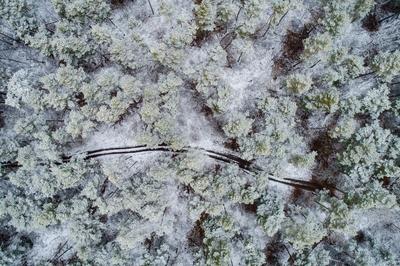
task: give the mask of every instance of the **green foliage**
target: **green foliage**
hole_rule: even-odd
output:
[[[59,68],[58,67],[57,72],[41,77],[40,81],[43,89],[46,90],[45,99],[48,105],[55,109],[59,111],[63,110],[67,108],[76,108],[77,106],[76,102],[73,101],[74,97],[77,96],[87,77],[85,73],[82,69],[76,69],[71,66],[63,66]]]
[[[65,131],[69,134],[74,138],[81,136],[85,138],[91,131],[95,126],[95,123],[87,119],[82,113],[75,111],[71,111],[67,120],[66,123]]]
[[[272,25],[276,25],[279,21],[285,14],[287,12],[291,9],[297,8],[296,7],[296,5],[301,5],[301,3],[296,1],[278,0],[274,0],[272,4],[272,9],[273,13],[271,18],[270,19]]]
[[[339,99],[339,92],[335,89],[330,89],[325,91],[315,92],[310,95],[307,95],[305,105],[306,109],[311,110],[319,110],[323,112],[329,113],[333,113],[338,109]]]
[[[296,75],[289,76],[289,77],[286,81],[286,87],[292,92],[299,94],[301,94],[308,91],[311,88],[312,84],[312,80],[310,76],[299,74],[294,74]]]
[[[373,0],[356,0],[355,3],[354,7],[353,16],[356,18],[362,18],[374,7],[375,3]]]
[[[220,266],[225,265],[229,263],[230,253],[230,251],[228,247],[228,243],[225,239],[225,241],[221,240],[208,239],[204,242],[207,247],[206,252],[206,265],[216,265]]]
[[[233,165],[228,166],[223,168],[219,171],[213,172],[206,174],[194,176],[193,180],[190,184],[194,191],[199,194],[204,198],[212,200],[215,199],[228,199],[233,202],[239,202],[247,204],[251,204],[259,195],[257,191],[257,186],[253,185],[245,185],[247,184],[251,184],[256,181],[243,175],[238,167]]]
[[[311,168],[315,163],[315,158],[317,154],[315,151],[312,152],[308,154],[302,155],[297,154],[293,156],[289,161],[298,167],[301,167],[306,169]]]
[[[43,154],[38,148],[39,155],[32,147],[25,146],[19,149],[17,160],[22,166],[18,168],[15,172],[11,172],[9,176],[11,183],[18,187],[25,189],[27,193],[36,195],[36,197],[49,197],[61,190],[74,187],[79,186],[84,179],[89,175],[90,171],[89,168],[91,164],[85,161],[80,157],[73,158],[67,163],[62,164],[46,159],[41,158],[41,156],[46,155],[46,151],[51,156],[58,156],[53,154],[54,152],[45,150]]]

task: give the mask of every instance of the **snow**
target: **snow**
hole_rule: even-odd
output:
[[[283,55],[282,47],[287,30],[298,30],[307,23],[315,20],[314,14],[320,1],[306,0],[304,6],[288,12],[277,27],[269,31],[266,37],[250,36],[235,39],[229,47],[221,48],[220,41],[233,27],[212,33],[199,46],[189,45],[180,50],[185,57],[179,67],[162,65],[145,57],[149,62],[145,70],[139,70],[139,74],[127,71],[122,67],[117,69],[137,76],[144,86],[155,87],[159,76],[172,72],[184,80],[184,84],[179,88],[178,115],[175,122],[179,127],[178,134],[190,153],[212,154],[208,150],[240,156],[240,153],[224,147],[227,137],[220,128],[233,113],[256,112],[256,101],[269,94],[269,89],[277,91],[277,98],[287,96],[282,88],[287,77],[286,73],[273,77],[274,60]],[[162,177],[155,177],[153,181],[162,184],[158,191],[156,208],[147,202],[137,210],[137,216],[143,216],[138,228],[132,228],[132,234],[138,237],[138,245],[142,245],[140,237],[149,237],[154,231],[170,246],[176,248],[176,265],[189,265],[194,261],[187,244],[187,236],[199,218],[192,205],[195,196],[205,204],[213,204],[224,207],[224,214],[231,216],[242,235],[250,237],[257,248],[262,251],[271,240],[257,223],[256,214],[243,209],[241,205],[230,202],[226,197],[220,202],[209,201],[193,192],[184,192],[173,169],[165,169]],[[194,2],[185,0],[124,1],[124,7],[113,10],[109,21],[104,22],[102,26],[109,28],[122,39],[127,40],[129,33],[139,34],[147,50],[158,47],[164,38],[179,26],[176,18],[185,18],[194,23],[195,19],[193,14]],[[69,155],[100,149],[139,146],[139,138],[145,126],[139,116],[137,108],[133,109],[121,121],[113,125],[99,125],[90,136],[72,144]],[[346,47],[355,55],[369,57],[377,51],[390,51],[398,48],[400,43],[398,32],[400,20],[386,20],[376,33],[366,32],[358,22],[349,24],[333,43],[333,48]],[[123,182],[129,180],[133,173],[143,174],[143,178],[153,178],[145,174],[159,167],[168,167],[174,153],[148,152],[132,154],[104,156],[97,158],[112,187],[123,188]],[[224,114],[212,116],[203,113],[192,85],[198,80],[205,68],[212,64],[218,77],[217,90],[225,84],[230,92],[227,110]],[[396,224],[400,219],[399,209],[361,211],[355,212],[356,229],[368,231],[384,239],[391,235],[396,243],[394,249],[400,250],[399,232],[394,229],[384,229],[384,225]],[[58,247],[70,239],[66,224],[58,227],[49,227],[36,232],[35,246],[30,253],[32,261],[50,258],[56,254]],[[277,163],[280,167],[273,175],[268,172],[271,163],[265,158],[255,160],[268,177],[284,182],[288,179],[310,181],[317,171],[295,167],[286,157]],[[57,67],[49,60],[44,64],[30,62],[31,58],[42,59],[35,51],[16,46],[14,51],[6,52],[10,58],[20,58],[22,63],[4,63],[9,69],[16,70],[23,68],[40,68],[43,73],[50,72]],[[343,98],[362,95],[377,84],[374,75],[350,80],[339,89]],[[314,61],[305,61],[301,59],[296,69],[289,70],[287,74],[302,72],[316,78],[332,67],[324,59],[313,67]],[[319,112],[310,113],[305,124],[312,129],[324,128],[334,122],[337,117]],[[300,121],[296,121],[304,139],[293,145],[291,152],[301,154],[309,153],[309,143],[315,136],[312,130],[304,132]],[[285,184],[270,181],[267,189],[280,193],[286,203],[291,202],[294,188]],[[40,1],[38,15],[48,22],[58,19],[51,7],[46,6],[47,1]],[[243,260],[242,247],[234,246],[231,261],[233,265],[239,265]],[[217,162],[207,158],[204,163],[205,172],[215,170]],[[127,20],[141,21],[133,31]],[[138,248],[131,252],[140,257],[143,250]],[[136,152],[140,148],[126,148],[124,152]],[[232,65],[227,64],[226,56],[234,58]],[[292,96],[292,100],[301,105],[300,97]],[[312,208],[313,202],[303,201],[304,206]],[[337,173],[331,173],[330,179],[340,178]],[[64,254],[63,259],[73,254],[73,250]],[[146,189],[145,182],[135,189]],[[267,9],[265,17],[270,15],[271,10]],[[322,29],[318,28],[311,34],[316,34]],[[238,24],[243,18],[243,14],[238,17]],[[326,217],[320,213],[316,213],[322,219]],[[163,10],[168,5],[173,8]],[[209,59],[214,52],[215,58]],[[168,17],[165,12],[173,14]],[[3,25],[4,32],[9,33]],[[150,3],[154,11],[152,15]],[[199,178],[207,178],[199,174]]]
[[[68,242],[69,238],[69,232],[66,225],[62,227],[50,227],[38,232],[37,231],[38,237],[33,248],[30,252],[30,260],[33,261],[46,260],[50,258],[54,258],[56,256],[60,256],[60,258],[65,259],[72,255],[75,252],[72,250],[65,252],[71,246]],[[65,253],[62,255],[63,251]]]
[[[134,146],[138,145],[135,137],[138,132],[138,119],[137,115],[133,114],[126,117],[123,123],[118,123],[112,126],[108,125],[104,125],[96,128],[95,132],[86,139],[84,145],[78,146],[71,150],[71,153],[76,153],[99,149],[102,148],[121,147]]]
[[[400,220],[400,211],[397,207],[392,209],[372,209],[364,211],[358,211],[354,212],[354,218],[357,222],[356,225],[358,230],[365,230],[374,226],[378,225],[383,226],[381,225],[389,224],[395,222],[395,223]]]

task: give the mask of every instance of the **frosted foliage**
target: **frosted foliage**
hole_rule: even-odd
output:
[[[30,71],[25,70],[21,70],[16,72],[9,81],[6,102],[6,104],[20,109],[24,105],[37,111],[43,109],[45,105],[43,97],[44,93],[40,89],[37,79],[37,73]]]
[[[338,199],[334,197],[329,196],[329,195],[326,191],[322,191],[318,196],[317,202],[322,207],[324,211],[328,212],[327,215],[326,222],[329,229],[334,230],[340,232],[344,232],[350,235],[355,235],[356,233],[355,220],[352,214],[352,206],[347,204],[344,200]]]
[[[329,56],[328,59],[331,63],[335,65],[334,71],[330,70],[331,72],[326,74],[325,81],[329,82],[333,85],[342,84],[346,82],[346,80],[352,79],[356,78],[361,75],[366,71],[364,64],[364,58],[360,56],[353,54],[347,49],[342,48],[334,50]]]
[[[329,252],[329,251],[322,249],[316,248],[318,249],[306,249],[303,251],[299,252],[296,256],[294,263],[294,265],[299,266],[314,266],[325,265],[329,265],[331,258]]]
[[[320,241],[327,233],[326,229],[324,229],[322,223],[315,214],[311,213],[307,213],[300,215],[303,210],[296,210],[296,212],[300,212],[298,216],[296,214],[294,222],[285,221],[283,228],[283,233],[286,240],[293,244],[294,248],[299,249],[310,247],[314,244]]]
[[[367,184],[365,188],[361,191],[357,191],[353,194],[350,194],[348,201],[360,208],[366,209],[375,208],[387,208],[389,209],[397,206],[396,197],[388,191],[382,187],[382,185],[378,181],[374,181]]]
[[[251,241],[249,241],[243,245],[245,245],[245,253],[244,264],[247,265],[256,266],[260,266],[264,264],[265,262],[265,256],[262,250],[258,249],[253,245]]]
[[[339,35],[351,21],[352,20],[363,18],[374,6],[374,0],[353,0],[349,1],[341,0],[333,2],[329,1],[324,1],[326,5],[324,7],[325,17],[321,21],[327,31],[334,35]]]
[[[356,128],[356,123],[354,119],[350,117],[345,117],[338,121],[338,122],[334,128],[330,131],[330,135],[332,138],[336,138],[340,140],[342,139],[345,140],[351,137],[354,132],[355,132]]]
[[[228,121],[228,124],[224,126],[224,130],[228,137],[237,137],[246,136],[249,132],[251,128],[252,120],[247,118],[243,115],[242,114],[238,114],[234,116]]]
[[[345,2],[343,1],[337,1],[340,3],[329,3],[324,9],[325,13],[328,14],[324,19],[322,23],[327,30],[329,32],[334,35],[338,35],[344,27],[344,25],[345,25],[350,22],[350,18],[347,9],[346,11],[346,6],[339,2]]]
[[[1,17],[8,22],[10,26],[14,28],[19,36],[24,37],[29,34],[37,28],[37,21],[35,17],[34,18],[34,13],[32,7],[35,7],[34,1],[24,0],[2,0],[0,3],[1,8],[0,13]]]
[[[362,112],[371,114],[372,118],[378,118],[381,113],[385,111],[390,109],[391,104],[388,95],[389,97],[389,90],[387,86],[383,85],[381,85],[381,86],[375,89],[369,90],[363,99],[362,102],[363,105],[361,109]]]
[[[304,57],[307,58],[314,56],[318,56],[320,53],[328,51],[331,47],[332,40],[329,34],[322,34],[307,38],[304,42]]]
[[[337,90],[335,89],[330,89],[328,90],[319,92],[315,92],[308,96],[307,95],[306,102],[306,108],[308,109],[315,110],[319,110],[325,112],[331,113],[335,112],[338,108],[339,98],[339,94]]]
[[[258,206],[257,211],[257,219],[265,231],[267,235],[272,237],[275,233],[279,231],[280,228],[285,216],[283,211],[284,207],[282,199],[279,195],[275,193],[270,193],[272,194],[267,194],[267,196],[263,198],[262,203]]]
[[[286,85],[289,90],[295,93],[299,93],[299,94],[303,93],[307,91],[311,88],[312,84],[312,79],[308,76],[306,76],[299,74],[291,76],[290,76],[286,82]]]
[[[10,222],[13,226],[19,230],[25,230],[29,231],[34,230],[43,229],[47,226],[56,223],[54,210],[54,206],[51,204],[39,204],[41,203],[27,198],[12,195],[10,192],[4,199],[1,204],[1,211],[0,215],[4,217],[10,217]]]
[[[267,156],[271,154],[271,141],[270,137],[262,133],[256,133],[251,137],[243,138],[239,139],[240,146],[242,151],[245,158],[253,158],[256,156]]]
[[[79,136],[86,137],[87,135],[91,130],[91,129],[95,127],[95,123],[94,123],[90,121],[86,120],[85,116],[80,113],[75,111],[71,111],[69,115],[66,127],[66,132],[69,134],[73,137],[77,137]]]
[[[379,237],[373,236],[367,232],[365,236],[366,240],[362,243],[357,243],[356,241],[352,241],[345,246],[342,251],[343,254],[350,254],[350,257],[346,259],[347,263],[351,263],[357,265],[366,265],[370,266],[375,265],[396,265],[399,261],[397,255],[393,253],[393,251],[388,244],[379,239]]]
[[[214,22],[216,18],[217,14],[216,6],[209,0],[205,0],[207,1],[201,1],[201,3],[200,4],[196,6],[195,10],[196,18],[201,29],[207,31],[212,31],[214,28]]]
[[[372,69],[381,77],[385,80],[387,81],[391,81],[391,80],[395,75],[399,75],[400,73],[400,51],[396,51],[392,53],[385,52],[377,55],[374,59],[372,63]]]
[[[15,159],[19,147],[17,142],[9,138],[7,138],[1,137],[0,140],[1,146],[2,148],[0,152],[0,157],[2,162],[10,162]]]
[[[0,249],[0,263],[4,264],[5,265],[11,265],[21,263],[24,261],[24,254],[29,251],[32,247],[32,243],[28,241],[25,240],[27,240],[26,236],[22,235],[14,238],[11,242],[7,247],[7,249]]]
[[[72,20],[83,21],[88,19],[99,20],[105,19],[109,15],[110,9],[109,5],[108,5],[107,1],[101,0],[71,0],[67,1],[57,0],[52,0],[55,10],[62,16]]]
[[[399,169],[393,162],[393,160],[397,160],[398,153],[395,149],[393,153],[389,152],[396,146],[391,146],[398,142],[397,137],[391,135],[389,130],[382,129],[378,124],[375,123],[362,128],[355,134],[343,153],[339,156],[339,163],[345,167],[346,171],[350,176],[358,179],[363,182],[364,182],[370,178],[381,178],[386,175],[381,175],[382,171],[387,171],[388,176],[397,176]]]
[[[317,203],[322,207],[321,210],[327,214],[326,223],[328,224],[329,228],[339,232],[343,232],[352,235],[356,235],[358,223],[357,220],[357,216],[363,215],[372,209],[393,209],[397,210],[398,206],[396,200],[396,196],[381,186],[383,185],[377,181],[372,181],[365,186],[367,187],[360,189],[356,189],[347,193],[343,199],[332,197],[325,191],[321,192],[318,196]]]
[[[134,0],[0,0],[0,265],[133,265],[170,266],[193,265],[228,266],[299,265],[400,265],[399,208],[400,185],[399,90],[400,66],[398,1],[351,0],[323,1],[289,0]]]
[[[50,74],[41,78],[41,83],[43,84],[43,88],[48,91],[45,96],[47,104],[57,110],[63,110],[68,107],[73,108],[75,104],[71,100],[71,95],[78,92],[83,84],[86,78],[85,72],[81,69],[76,69],[70,66],[65,67],[60,67],[55,74]]]

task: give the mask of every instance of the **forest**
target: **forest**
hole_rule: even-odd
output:
[[[4,0],[0,1],[0,266],[87,266],[204,266],[398,266],[400,260],[400,0]]]

